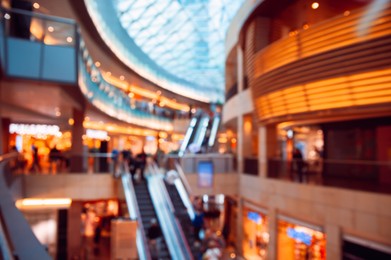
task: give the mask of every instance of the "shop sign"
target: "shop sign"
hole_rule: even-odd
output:
[[[257,223],[262,220],[262,218],[258,213],[254,212],[249,212],[248,211],[247,218]]]
[[[105,131],[99,130],[95,130],[87,129],[86,132],[87,137],[94,139],[106,140],[108,136],[108,133]]]
[[[14,133],[20,135],[58,135],[60,130],[59,126],[55,125],[49,125],[29,124],[16,124],[12,123],[9,127],[9,131],[12,135]]]
[[[293,228],[287,228],[287,235],[292,238],[303,243],[307,245],[311,245],[312,237],[311,235],[302,231],[299,231]]]

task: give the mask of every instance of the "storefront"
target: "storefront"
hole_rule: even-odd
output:
[[[65,161],[66,153],[71,149],[71,133],[68,131],[62,131],[61,133],[59,126],[55,125],[31,124],[10,124],[9,130],[10,136],[10,141],[9,146],[22,154],[17,169],[20,173],[25,173],[34,171],[38,171],[44,173],[51,173],[60,171],[67,167],[66,160]],[[56,166],[50,159],[50,152],[55,146],[58,151],[58,157],[65,160],[58,160]],[[36,156],[38,167],[33,168],[34,154],[35,148],[37,154]]]
[[[257,207],[257,208],[245,206],[243,210],[243,230],[244,234],[243,245],[243,254],[246,259],[261,259],[259,260],[267,259],[267,255],[269,239],[268,224],[268,219],[266,215],[266,210],[261,209]]]
[[[326,259],[326,237],[321,228],[313,225],[300,222],[290,218],[280,217],[278,223],[278,243],[277,249],[278,259],[283,260],[321,260]]]

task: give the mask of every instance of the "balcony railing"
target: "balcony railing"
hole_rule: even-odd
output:
[[[373,161],[351,160],[334,160],[330,159],[324,160],[310,160],[302,161],[274,159],[268,159],[268,177],[271,178],[281,179],[290,181],[308,183],[318,185],[330,186],[351,189],[383,193],[391,193],[391,161]]]
[[[133,124],[153,129],[169,131],[173,129],[172,118],[181,114],[166,108],[155,107],[151,111],[149,102],[132,99],[123,91],[107,82],[94,64],[79,32],[78,25],[72,20],[21,10],[0,8],[0,59],[3,72],[7,77],[20,78],[42,81],[65,83],[74,85],[79,83],[82,92],[91,103],[103,112],[120,120]]]

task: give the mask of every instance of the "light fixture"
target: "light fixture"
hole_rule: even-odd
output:
[[[16,207],[20,209],[44,207],[49,207],[60,208],[64,207],[68,208],[71,205],[72,201],[70,198],[47,198],[43,199],[37,198],[32,198],[28,199],[25,199],[17,200],[15,204],[16,204]]]
[[[127,95],[131,98],[135,97],[134,96],[134,93],[132,92],[131,92]]]
[[[101,63],[98,61],[96,61],[95,64],[96,67],[100,67]]]
[[[74,126],[74,119],[73,118],[69,118],[68,123],[68,124],[72,126],[73,124]]]
[[[33,6],[35,9],[39,9],[40,7],[39,3],[36,3],[36,1],[33,5]]]
[[[120,77],[120,80],[124,80],[125,78],[122,74]]]
[[[106,72],[107,77],[108,76],[111,76],[111,72],[107,71],[109,72]]]
[[[73,38],[71,37],[67,37],[66,40],[69,44],[70,43],[73,41]]]
[[[50,32],[54,32],[54,27],[50,26],[48,28],[49,33]]]
[[[308,24],[304,24],[303,27],[304,30],[306,30],[310,27],[309,26]]]
[[[346,16],[350,15],[350,11],[348,10],[347,9],[344,13],[344,16]]]
[[[311,4],[311,8],[314,9],[314,10],[319,8],[319,3],[318,2],[314,2]]]
[[[9,20],[11,17],[8,13],[5,13],[4,16],[5,19]]]

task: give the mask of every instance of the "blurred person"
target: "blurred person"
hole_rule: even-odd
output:
[[[154,218],[152,218],[150,222],[150,226],[147,231],[147,233],[148,241],[151,253],[152,259],[159,259],[159,254],[161,246],[161,239],[162,233],[159,225],[158,224],[156,219]]]
[[[37,173],[41,172],[40,159],[39,161],[38,148],[34,145],[32,145],[32,153],[33,151],[32,160],[32,164],[30,168],[30,172]]]
[[[293,165],[292,163],[293,171],[296,172],[298,175],[300,184],[302,182],[303,182],[303,174],[304,163],[303,156],[301,152],[298,148],[295,148],[293,152]]]

